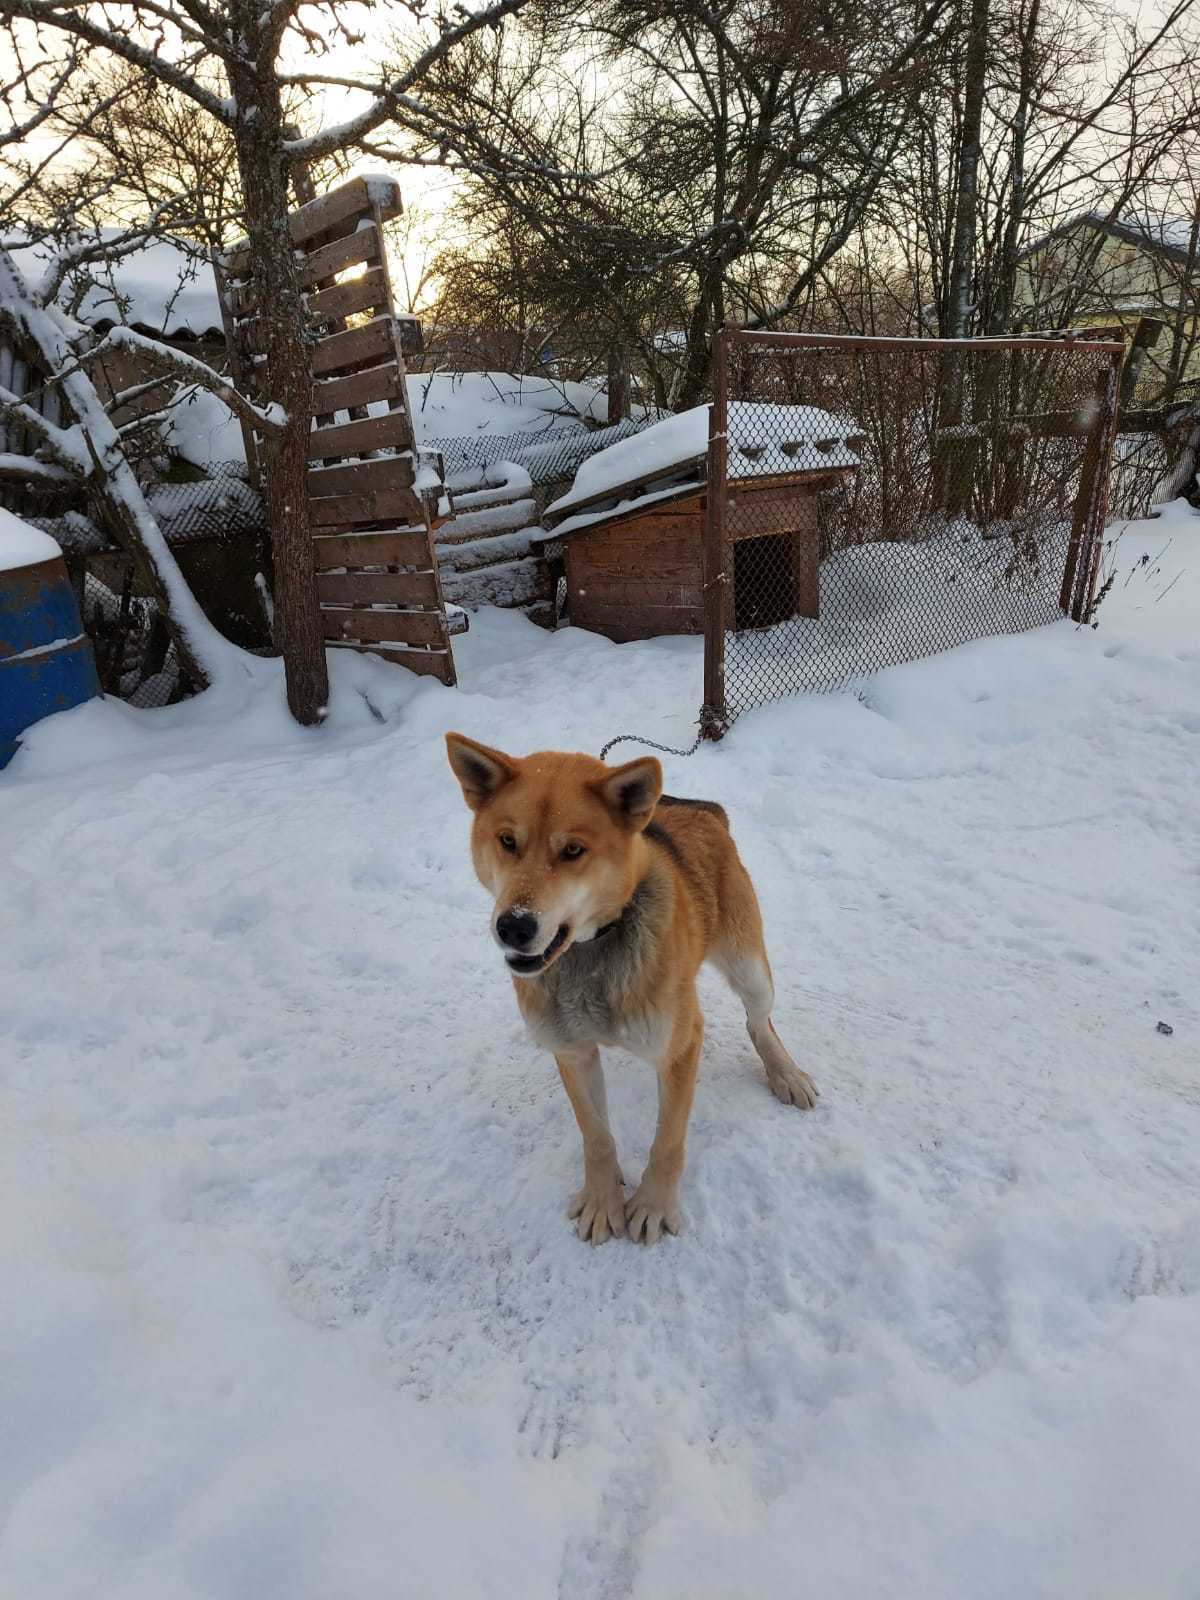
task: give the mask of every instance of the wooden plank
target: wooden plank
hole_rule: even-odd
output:
[[[337,496],[326,499],[310,499],[311,521],[314,526],[339,529],[387,523],[391,525],[420,523],[422,515],[420,502],[412,490],[402,489],[389,493]]]
[[[307,487],[310,497],[345,496],[379,493],[397,493],[412,486],[414,472],[411,454],[403,452],[396,455],[366,461],[311,468],[307,475]],[[399,520],[420,520],[419,512],[416,518],[403,517]]]
[[[571,620],[573,624],[601,633],[618,643],[671,634],[685,635],[703,632],[703,609],[699,608],[641,605],[636,607],[604,603],[593,606],[572,605]]]
[[[658,537],[652,525],[629,524],[626,528],[601,530],[592,540],[565,541],[568,573],[577,575],[582,583],[585,574],[632,582],[636,585],[659,581],[698,581],[702,563],[702,550],[692,530],[686,535],[673,534],[665,538]]]
[[[373,223],[370,227],[357,227],[355,231],[309,252],[301,268],[301,283],[306,289],[358,264],[380,261],[383,251],[382,234]]]
[[[544,526],[551,528],[563,521],[586,512],[596,512],[597,506],[607,501],[631,497],[629,491],[636,489],[649,491],[654,481],[668,479],[694,467],[698,479],[703,477],[705,457],[699,457],[659,471],[655,474],[632,478],[558,510],[546,513]],[[698,491],[697,483],[688,483],[663,493],[662,505],[673,504],[696,495]],[[613,520],[646,514],[650,507],[635,506],[626,512],[612,514]],[[566,537],[576,536],[569,532]]]
[[[399,186],[396,182],[375,177],[369,180],[360,177],[349,181],[336,189],[289,213],[289,227],[292,239],[298,246],[336,228],[341,235],[353,232],[359,220],[371,216],[376,207],[383,220],[389,220],[402,214]],[[250,258],[249,240],[237,240],[223,255],[222,262],[228,275],[238,277],[245,276]]]
[[[314,354],[314,376],[325,372],[322,354],[323,344],[339,339],[347,340],[351,349],[355,346],[348,336],[383,323],[384,331],[362,341],[368,352],[367,356],[344,359],[345,347],[338,347],[335,369],[360,367],[366,359],[378,361],[395,355],[399,329],[394,318],[390,316],[388,303],[377,274],[369,273],[363,277],[312,295],[306,303],[316,322],[339,321],[352,314],[364,311],[373,312],[371,321],[358,328],[320,335]],[[248,354],[263,355],[266,345],[263,319],[256,314],[237,324],[238,339]]]
[[[312,430],[308,439],[308,455],[310,460],[358,455],[369,451],[392,448],[408,451],[412,443],[411,426],[405,411],[394,411],[384,415]]]
[[[323,633],[326,638],[351,638],[361,642],[389,641],[409,645],[420,644],[445,645],[448,641],[441,613],[393,609],[389,610],[351,609],[321,605],[320,612]]]
[[[352,266],[379,261],[382,254],[382,240],[378,228],[373,224],[316,248],[300,266],[301,289],[308,290]],[[243,283],[230,291],[230,305],[238,317],[252,316],[257,306],[257,291],[253,283]]]
[[[698,564],[691,584],[655,581],[651,584],[631,578],[623,579],[589,576],[576,585],[567,584],[569,595],[595,605],[630,606],[636,609],[646,606],[693,608],[703,604],[703,591]]]
[[[657,544],[669,540],[679,541],[698,545],[702,542],[702,514],[697,502],[695,509],[678,512],[647,512],[640,517],[601,526],[603,532],[594,536],[593,543],[602,537],[614,543],[622,540],[632,547],[647,538]]]
[[[323,321],[340,319],[365,311],[386,314],[391,310],[386,276],[380,268],[375,268],[359,276],[307,296],[307,306],[309,314]]]
[[[817,522],[815,501],[810,498],[808,504],[811,519],[791,534],[791,562],[795,616],[817,619],[820,613],[820,540]]]
[[[351,650],[361,653],[370,653],[421,675],[437,676],[445,685],[452,686],[455,680],[452,658],[448,650],[407,650],[401,647],[362,643],[350,640],[331,640],[326,641],[328,647]]]
[[[318,572],[338,568],[360,569],[376,566],[407,566],[425,570],[433,569],[434,561],[426,532],[422,529],[376,533],[313,537],[314,562]]]
[[[852,476],[859,469],[850,466],[832,467],[810,468],[782,471],[775,473],[741,477],[731,468],[728,481],[731,486],[736,482],[738,495],[773,494],[789,488],[807,488],[812,492],[819,492],[834,486],[838,480]]]
[[[318,599],[322,605],[388,604],[400,606],[438,606],[440,598],[435,574],[430,571],[407,573],[365,573],[359,572],[339,573],[319,572],[317,578]]]
[[[356,369],[368,364],[394,360],[395,354],[394,318],[380,316],[361,326],[322,338],[313,353],[313,370],[315,378]]]
[[[315,415],[321,416],[378,401],[397,399],[406,402],[404,376],[394,361],[359,372],[313,384],[313,410]]]
[[[731,540],[787,532],[807,526],[815,516],[815,497],[810,489],[784,486],[772,494],[745,494],[739,489],[729,491],[726,508],[726,535]]]
[[[702,563],[700,551],[694,549],[685,552],[657,549],[648,549],[635,560],[627,559],[621,552],[613,551],[588,552],[589,560],[570,563],[570,570],[579,574],[579,581],[584,584],[590,579],[629,583],[635,590],[662,583],[686,583],[699,580]]]

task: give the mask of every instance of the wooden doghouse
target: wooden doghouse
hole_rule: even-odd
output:
[[[704,626],[702,558],[707,501],[706,452],[707,408],[697,408],[620,443],[583,464],[571,492],[546,509],[544,539],[562,547],[570,622],[620,642],[668,634],[699,634]],[[785,429],[774,435],[769,452],[750,438],[738,441],[731,417],[725,526],[733,557],[734,628],[766,627],[794,616],[818,616],[820,542],[816,498],[857,469],[857,460],[848,446],[849,425],[807,407],[759,406],[752,411],[774,422],[802,412],[806,430],[800,443],[788,444]],[[676,437],[690,448],[686,455],[673,446]],[[654,440],[660,428],[671,430],[666,440]]]

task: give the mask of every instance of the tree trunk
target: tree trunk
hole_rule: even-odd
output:
[[[674,399],[674,409],[679,412],[693,408],[704,400],[710,386],[713,338],[723,320],[722,267],[719,262],[708,268],[701,281],[697,298],[687,329],[684,366]]]
[[[942,323],[944,338],[967,338],[971,324],[971,288],[978,222],[978,180],[986,73],[989,0],[972,0],[963,86],[963,121],[959,154],[950,271]],[[957,438],[943,442],[935,464],[934,502],[950,517],[961,515],[969,503],[978,447],[972,442]],[[965,353],[951,350],[943,356],[939,387],[938,429],[957,428],[964,419]]]
[[[1019,270],[1019,247],[1026,203],[1026,153],[1029,113],[1036,85],[1036,50],[1040,26],[1040,0],[1031,0],[1020,43],[1020,73],[1017,103],[1013,118],[1010,169],[1010,203],[1004,223],[996,284],[986,326],[989,334],[1001,335],[1012,333],[1016,296],[1016,283]]]
[[[321,722],[328,706],[328,677],[317,597],[307,492],[308,451],[312,398],[311,348],[306,338],[305,315],[288,223],[288,174],[283,156],[284,124],[270,46],[259,46],[257,6],[241,3],[233,9],[260,67],[230,73],[237,109],[234,139],[244,198],[248,241],[266,354],[267,397],[286,411],[286,427],[263,447],[265,511],[274,553],[275,639],[284,660],[288,706],[296,720],[305,726]]]
[[[970,293],[978,220],[978,177],[981,152],[981,137],[986,78],[989,11],[989,0],[972,0],[965,66],[963,121],[958,167],[956,203],[951,265],[943,335],[952,338],[968,337],[971,320]]]
[[[609,345],[607,367],[607,423],[614,425],[629,417],[631,410],[630,377],[627,349],[619,338]]]

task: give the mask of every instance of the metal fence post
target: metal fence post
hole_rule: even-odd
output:
[[[1074,620],[1083,623],[1088,621],[1094,604],[1104,540],[1104,532],[1108,519],[1113,452],[1119,423],[1119,400],[1122,384],[1123,355],[1115,354],[1107,378],[1107,391],[1098,430],[1098,460],[1096,481],[1093,493],[1086,564],[1081,563],[1079,587]]]
[[[1121,357],[1118,353],[1098,376],[1095,385],[1095,417],[1087,438],[1077,494],[1071,534],[1060,593],[1060,608],[1076,622],[1083,622],[1091,606],[1098,565],[1107,501],[1109,468],[1116,423]]]
[[[726,567],[725,518],[727,491],[727,440],[728,418],[727,333],[723,327],[715,336],[713,354],[713,401],[709,409],[709,435],[707,457],[707,487],[703,558],[704,612],[704,703],[701,710],[701,733],[704,738],[720,740],[728,725],[725,685],[725,645],[728,579]]]

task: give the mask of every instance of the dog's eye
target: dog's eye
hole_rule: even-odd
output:
[[[511,833],[505,832],[498,835],[498,841],[501,847],[507,852],[514,853],[517,847],[516,839]]]
[[[569,860],[575,860],[581,857],[585,852],[585,847],[576,842],[570,842],[564,846],[561,853],[562,859]]]

